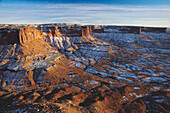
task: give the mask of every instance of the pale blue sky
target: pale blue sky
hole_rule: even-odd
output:
[[[170,5],[168,2],[163,4],[161,2],[159,6],[159,4],[156,2],[160,0],[155,0],[155,4],[137,3],[123,3],[112,1],[114,2],[110,4],[106,3],[99,3],[103,0],[96,2],[93,0],[89,3],[88,1],[83,3],[81,2],[75,3],[76,0],[71,0],[74,2],[68,2],[68,0],[63,0],[67,2],[63,3],[58,3],[52,0],[54,2],[48,2],[48,0],[43,1],[45,2],[40,2],[41,0],[37,2],[32,2],[33,0],[21,2],[19,2],[7,0],[8,2],[3,1],[5,0],[0,0],[0,24],[8,24],[14,23],[12,24],[43,23],[47,23],[51,22],[56,23],[72,23],[93,24],[126,25],[134,25],[151,26],[155,26],[170,27]],[[131,0],[129,1],[133,1],[135,0]]]

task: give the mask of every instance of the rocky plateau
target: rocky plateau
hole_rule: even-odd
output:
[[[20,112],[28,113],[31,112],[37,112],[44,113],[48,112],[65,113],[169,113],[170,109],[170,73],[170,35],[166,33],[167,29],[165,28],[158,28],[118,26],[56,26],[41,25],[37,26],[32,26],[9,29],[6,28],[0,29],[0,112],[4,113],[7,112],[11,113]]]

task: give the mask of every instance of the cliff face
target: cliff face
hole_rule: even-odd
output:
[[[20,29],[19,34],[19,42],[22,44],[26,42],[31,42],[32,40],[41,38],[41,32],[40,31],[35,28],[37,27],[32,26],[28,26],[30,27],[22,28]]]
[[[56,26],[54,31],[51,31],[50,28],[47,35],[44,35],[43,33],[43,29],[42,29],[39,31],[36,27],[32,26],[29,26],[29,27],[17,29],[7,30],[5,29],[0,31],[3,32],[0,35],[0,44],[3,45],[13,44],[15,43],[20,44],[24,44],[26,42],[30,42],[34,40],[35,39],[39,39],[43,37],[45,38],[46,37],[53,37],[51,36],[58,37],[63,37],[62,33],[61,35],[58,29],[58,26],[57,28]]]
[[[18,40],[19,34],[19,30],[15,29],[17,30],[7,30],[9,31],[5,30],[2,30],[2,34],[0,36],[0,45],[6,45],[10,44],[19,43],[19,38]]]
[[[83,30],[82,28],[82,37],[87,37],[85,36],[91,35],[91,27],[90,26],[86,26]]]
[[[104,33],[104,28],[102,27],[94,26],[93,28],[93,32],[96,33]]]
[[[121,31],[123,33],[128,33],[141,34],[141,27],[126,27],[128,28],[119,29],[119,31]]]
[[[53,26],[51,27],[45,27],[44,30],[41,26],[41,32],[43,34],[42,32],[45,31],[48,33],[47,36],[48,37],[63,37],[63,36],[59,31],[57,26]]]
[[[49,28],[48,35],[48,37],[52,37],[53,35],[52,36],[52,32]]]
[[[167,33],[167,28],[160,28],[148,27],[144,27],[143,26],[142,31],[146,32],[150,32],[163,33]]]
[[[59,31],[57,26],[55,26],[54,35],[52,36],[57,37],[63,37],[63,36]]]
[[[15,37],[20,44],[0,45],[0,108],[2,112],[26,111],[30,112],[70,112],[74,113],[81,112],[89,112],[94,113],[101,112],[105,113],[128,112],[146,113],[144,112],[168,112],[168,101],[170,93],[168,89],[169,78],[168,61],[169,40],[170,36],[164,33],[154,33],[144,32],[140,35],[134,32],[129,34],[131,28],[123,27],[127,31],[118,32],[119,29],[106,29],[107,33],[91,33],[91,29],[88,25],[81,28],[75,28],[69,31],[72,35],[69,37],[60,37],[62,36],[56,28],[53,26],[48,29],[39,29],[39,31],[34,27],[29,27],[18,30],[18,36]],[[73,36],[75,32],[80,36]],[[6,36],[9,41],[11,38]]]

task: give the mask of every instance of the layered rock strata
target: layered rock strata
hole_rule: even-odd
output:
[[[63,37],[63,36],[59,31],[57,26],[56,25],[54,31],[53,36],[56,37]]]
[[[87,37],[85,36],[91,35],[91,27],[89,26],[85,26],[82,30],[82,37]]]
[[[60,37],[61,35],[57,33],[57,37],[54,37],[53,30],[50,31],[50,35],[43,38],[32,31],[32,27],[27,30],[23,29],[20,35],[23,44],[5,45],[0,45],[0,106],[1,112],[17,112],[18,110],[22,112],[60,112],[83,113],[112,113],[116,112],[124,113],[137,112],[135,113],[154,112],[163,112],[168,113],[169,109],[169,73],[168,62],[169,36],[164,33],[142,33],[142,35],[134,33],[124,33],[120,32],[116,33],[113,29],[108,33],[91,33],[91,28],[87,26],[82,28],[82,36],[66,37]]]
[[[30,27],[22,28],[20,29],[19,34],[19,40],[21,44],[24,44],[26,42],[31,42],[32,40],[41,38],[41,33],[38,29],[37,31],[37,28],[33,26],[28,26]]]

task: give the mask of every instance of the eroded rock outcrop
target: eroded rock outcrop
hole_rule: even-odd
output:
[[[82,37],[87,37],[85,36],[91,35],[91,27],[90,26],[86,26],[83,30],[82,28]]]
[[[35,28],[37,27],[32,26],[28,26],[30,27],[22,28],[20,29],[19,34],[19,40],[21,44],[25,43],[26,42],[31,42],[32,40],[41,38],[41,32],[40,31]]]
[[[108,34],[102,33],[91,34],[91,28],[87,26],[82,27],[82,33],[80,31],[80,36],[61,37],[59,31],[52,26],[48,34],[48,29],[43,31],[41,30],[46,36],[39,35],[39,31],[30,27],[23,29],[21,29],[20,34],[22,45],[17,44],[13,45],[4,45],[0,46],[0,62],[0,108],[2,112],[24,111],[33,112],[70,112],[74,113],[79,112],[86,113],[113,113],[119,112],[123,113],[136,112],[142,113],[143,112],[169,112],[169,104],[168,75],[167,61],[168,57],[159,55],[150,51],[151,48],[161,50],[161,46],[155,44],[159,41],[170,39],[166,34],[149,35],[145,34],[146,38],[139,39],[140,35],[133,33],[134,34],[122,33],[112,33]],[[142,47],[145,47],[144,52],[139,51],[139,49],[132,46],[134,42]],[[152,41],[151,45],[143,46],[148,39],[149,44]],[[81,29],[74,29],[76,31]]]
[[[92,29],[94,33],[104,33],[104,28],[101,26],[94,26]]]
[[[63,37],[63,36],[59,31],[57,26],[55,26],[54,35],[54,37]]]
[[[52,37],[53,35],[52,36],[52,32],[49,28],[48,35],[48,37]]]
[[[53,27],[49,27],[45,28],[49,31],[47,31],[48,35],[47,33],[48,36],[46,37],[63,37],[63,36],[60,32],[57,26],[51,26]],[[41,27],[41,31],[42,33],[42,29]]]
[[[0,31],[2,32],[0,36],[0,44],[3,45],[13,44],[15,43],[20,44],[24,44],[26,42],[30,42],[34,40],[35,39],[39,39],[43,37],[45,38],[46,37],[63,37],[63,36],[59,31],[57,26],[54,27],[54,30],[49,29],[48,32],[47,36],[46,34],[45,36],[43,32],[44,31],[42,26],[41,29],[42,30],[39,30],[35,27],[34,26],[30,26],[28,27],[17,29],[6,30],[6,29]]]

